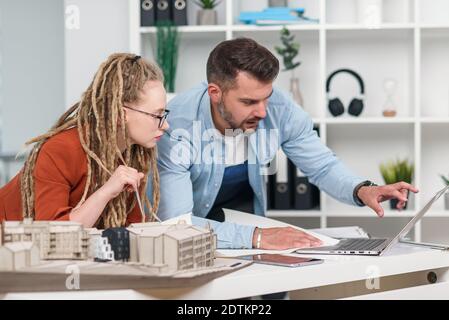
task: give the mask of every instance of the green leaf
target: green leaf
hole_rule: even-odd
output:
[[[300,44],[294,41],[295,36],[291,34],[289,30],[284,26],[280,32],[280,39],[283,46],[275,46],[276,51],[283,59],[284,71],[288,70],[292,70],[296,68],[300,65],[300,62],[294,62],[295,57],[298,55],[299,51]]]
[[[440,175],[442,179],[444,184],[448,186],[449,186],[449,176],[447,177],[443,176],[445,175]]]
[[[212,0],[197,0],[193,1],[199,6],[204,9],[213,9],[218,6],[221,2],[222,1]]]
[[[380,171],[383,178],[386,184],[390,184],[402,181],[409,183],[413,182],[412,181],[414,170],[414,165],[407,160],[408,159],[400,160],[399,159],[395,161],[389,161],[386,163],[380,165]]]
[[[179,41],[177,27],[171,22],[160,22],[156,24],[157,33],[156,31],[157,43],[157,47],[156,60],[163,72],[164,76],[164,86],[168,92],[175,92],[175,83],[177,66],[178,54]]]

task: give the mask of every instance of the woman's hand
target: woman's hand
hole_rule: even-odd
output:
[[[275,228],[256,228],[256,229],[253,235],[253,248],[257,248],[257,243],[258,233],[261,232],[260,245],[259,249],[278,250],[282,250],[294,248],[303,248],[320,246],[322,243],[320,240],[304,232],[294,228],[290,227],[277,227]]]
[[[105,195],[108,200],[112,199],[116,197],[128,186],[128,191],[139,191],[140,181],[144,178],[144,174],[131,167],[120,165],[114,172],[108,180],[98,191]]]

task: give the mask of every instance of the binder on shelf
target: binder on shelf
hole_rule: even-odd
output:
[[[272,181],[270,176],[266,184],[266,186],[267,198],[266,196],[267,202],[267,210],[269,210],[273,209],[272,196],[272,189],[271,185]]]
[[[275,159],[277,166],[277,171],[274,176],[273,193],[273,208],[279,210],[286,210],[291,209],[291,195],[289,181],[288,159],[283,151],[279,150],[277,154],[277,158]]]
[[[291,161],[290,163],[290,178],[292,182],[291,188],[292,192],[292,205],[294,209],[299,210],[305,210],[318,209],[320,206],[320,190],[314,185],[310,183],[308,179],[300,169],[295,166]],[[318,136],[320,136],[319,129],[318,127],[312,128],[316,131]]]
[[[272,202],[273,196],[273,185],[274,181],[273,179],[273,175],[268,175],[266,176],[265,177],[266,191],[267,209],[268,210],[273,209],[273,200]]]
[[[171,0],[156,0],[156,22],[169,21],[171,21]]]
[[[284,152],[280,149],[277,153],[277,155],[272,161],[270,166],[278,169],[276,173],[271,175],[266,176],[266,184],[267,206],[268,210],[285,210],[292,209],[301,210],[320,209],[320,191],[315,185],[311,184],[306,176],[296,167],[292,161],[288,159]],[[319,137],[319,128],[314,126],[314,128]]]
[[[172,20],[174,24],[175,25],[179,26],[183,25],[187,25],[187,0],[171,0],[172,4],[171,10],[172,14]]]
[[[293,163],[289,162],[290,167],[292,186],[291,188],[292,192],[293,204],[293,208],[299,210],[310,210],[319,207],[320,193],[319,189],[314,185],[310,183],[308,179]]]
[[[141,0],[140,3],[141,5],[140,9],[141,25],[142,27],[153,26],[155,25],[155,10],[156,12],[155,5],[155,0]]]

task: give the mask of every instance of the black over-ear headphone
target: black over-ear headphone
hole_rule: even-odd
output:
[[[344,112],[344,108],[343,104],[339,98],[335,98],[331,99],[329,98],[330,86],[331,81],[334,76],[339,73],[348,73],[355,77],[360,85],[360,89],[361,99],[357,98],[353,98],[350,103],[348,109],[348,113],[354,116],[359,116],[364,108],[363,102],[364,88],[364,83],[362,79],[355,71],[348,69],[340,69],[333,72],[328,78],[326,84],[326,91],[328,98],[328,107],[331,114],[336,117],[342,115]]]

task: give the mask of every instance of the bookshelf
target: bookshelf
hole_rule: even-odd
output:
[[[375,26],[365,26],[357,23],[357,0],[297,0],[288,3],[305,8],[307,16],[320,19],[318,24],[288,25],[289,29],[301,44],[299,58],[301,65],[298,69],[305,110],[312,116],[323,140],[353,171],[378,183],[384,184],[378,169],[380,162],[401,157],[411,159],[415,165],[414,183],[422,191],[411,198],[408,209],[400,213],[388,210],[389,203],[385,203],[386,214],[384,220],[401,220],[398,229],[438,190],[443,187],[438,174],[449,174],[449,0],[383,0],[383,23]],[[260,10],[267,6],[267,1],[225,0],[218,6],[219,26],[201,26],[191,25],[179,27],[181,39],[179,64],[176,82],[177,91],[181,92],[205,79],[205,65],[210,50],[221,41],[242,36],[251,37],[274,51],[274,46],[280,43],[278,34],[283,26],[256,26],[239,24],[237,20],[240,10]],[[334,119],[327,110],[325,83],[328,75],[338,68],[350,68],[356,70],[363,78],[366,87],[365,108],[361,116],[356,118],[346,114]],[[271,210],[266,215],[278,218],[308,218],[316,220],[317,228],[336,225],[335,220],[347,218],[375,219],[375,213],[366,208],[352,208],[339,203],[321,192],[321,207],[319,211]],[[140,28],[139,0],[130,0],[130,50],[152,59],[156,41],[155,28],[151,27]],[[440,200],[415,228],[414,237],[416,241],[432,239],[432,224],[449,225],[449,211],[444,209],[444,201]],[[398,84],[394,100],[398,106],[397,117],[387,118],[382,116],[382,107],[386,97],[383,88],[383,81],[387,78],[395,78]],[[345,106],[358,90],[354,81],[354,85],[343,85],[343,81],[333,82],[332,91],[338,93]],[[281,72],[274,85],[288,90],[289,74]],[[195,11],[199,8],[189,2],[188,20],[195,22]]]

